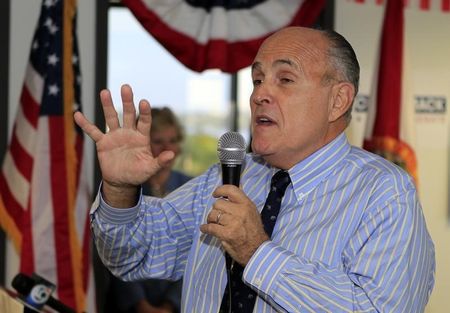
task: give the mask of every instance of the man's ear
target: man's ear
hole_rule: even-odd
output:
[[[347,82],[341,82],[333,85],[330,101],[329,122],[333,122],[337,120],[346,113],[351,106],[355,95],[355,88],[351,83]]]

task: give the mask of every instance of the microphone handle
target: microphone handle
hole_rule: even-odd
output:
[[[48,306],[60,313],[75,313],[77,312],[60,301],[56,299],[51,296],[47,301],[46,304]]]
[[[228,164],[222,163],[222,176],[223,184],[231,184],[236,186],[239,187],[240,181],[241,168],[241,164]],[[226,265],[228,276],[230,275],[234,264],[234,260],[232,259],[228,253],[225,253],[226,263]]]
[[[231,184],[236,186],[239,187],[240,181],[241,168],[241,164],[226,164],[222,163],[222,176],[223,184]]]

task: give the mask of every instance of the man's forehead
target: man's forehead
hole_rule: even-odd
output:
[[[328,50],[329,44],[328,40],[316,31],[317,32],[308,33],[308,32],[303,35],[292,36],[284,35],[275,36],[265,41],[260,47],[254,61],[275,63],[275,59],[287,59],[294,61],[298,58],[314,59],[323,56],[324,52]]]
[[[286,27],[288,28],[281,29],[281,30],[274,33],[268,37],[266,39],[264,42],[269,42],[273,40],[287,39],[288,40],[296,40],[303,39],[308,40],[322,36],[322,32],[316,29],[309,28],[303,27]]]
[[[292,67],[297,69],[298,68],[298,64],[290,58],[277,58],[272,61],[268,64],[263,64],[263,62],[256,60],[252,65],[252,71],[258,70],[262,70],[265,67],[270,67],[274,68],[284,66]]]

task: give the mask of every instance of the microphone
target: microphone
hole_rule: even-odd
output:
[[[231,131],[222,135],[219,140],[217,149],[218,157],[220,161],[222,169],[222,178],[223,184],[231,184],[239,187],[240,178],[241,170],[241,166],[245,157],[246,150],[246,146],[245,141],[243,137],[240,133]]]
[[[24,299],[25,303],[35,308],[40,309],[44,304],[55,310],[60,313],[77,313],[73,309],[67,306],[58,300],[52,297],[51,294],[56,286],[36,274],[34,274],[30,277],[22,273],[18,273],[13,279],[12,286],[16,289],[18,293],[25,297]]]
[[[223,184],[231,184],[239,187],[241,170],[241,166],[245,157],[245,141],[243,137],[240,133],[231,131],[224,134],[219,138],[217,150],[219,160],[221,164],[222,172],[222,180]],[[234,261],[229,254],[225,252],[225,259],[228,281],[231,281],[231,271],[234,265]],[[231,296],[231,288],[229,292]]]

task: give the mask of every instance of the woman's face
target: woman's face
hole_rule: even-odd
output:
[[[171,151],[175,153],[175,157],[172,161],[171,165],[172,165],[176,157],[180,154],[181,150],[180,142],[179,137],[176,126],[167,126],[159,130],[151,132],[151,148],[153,156],[158,156],[161,152],[166,151]]]

